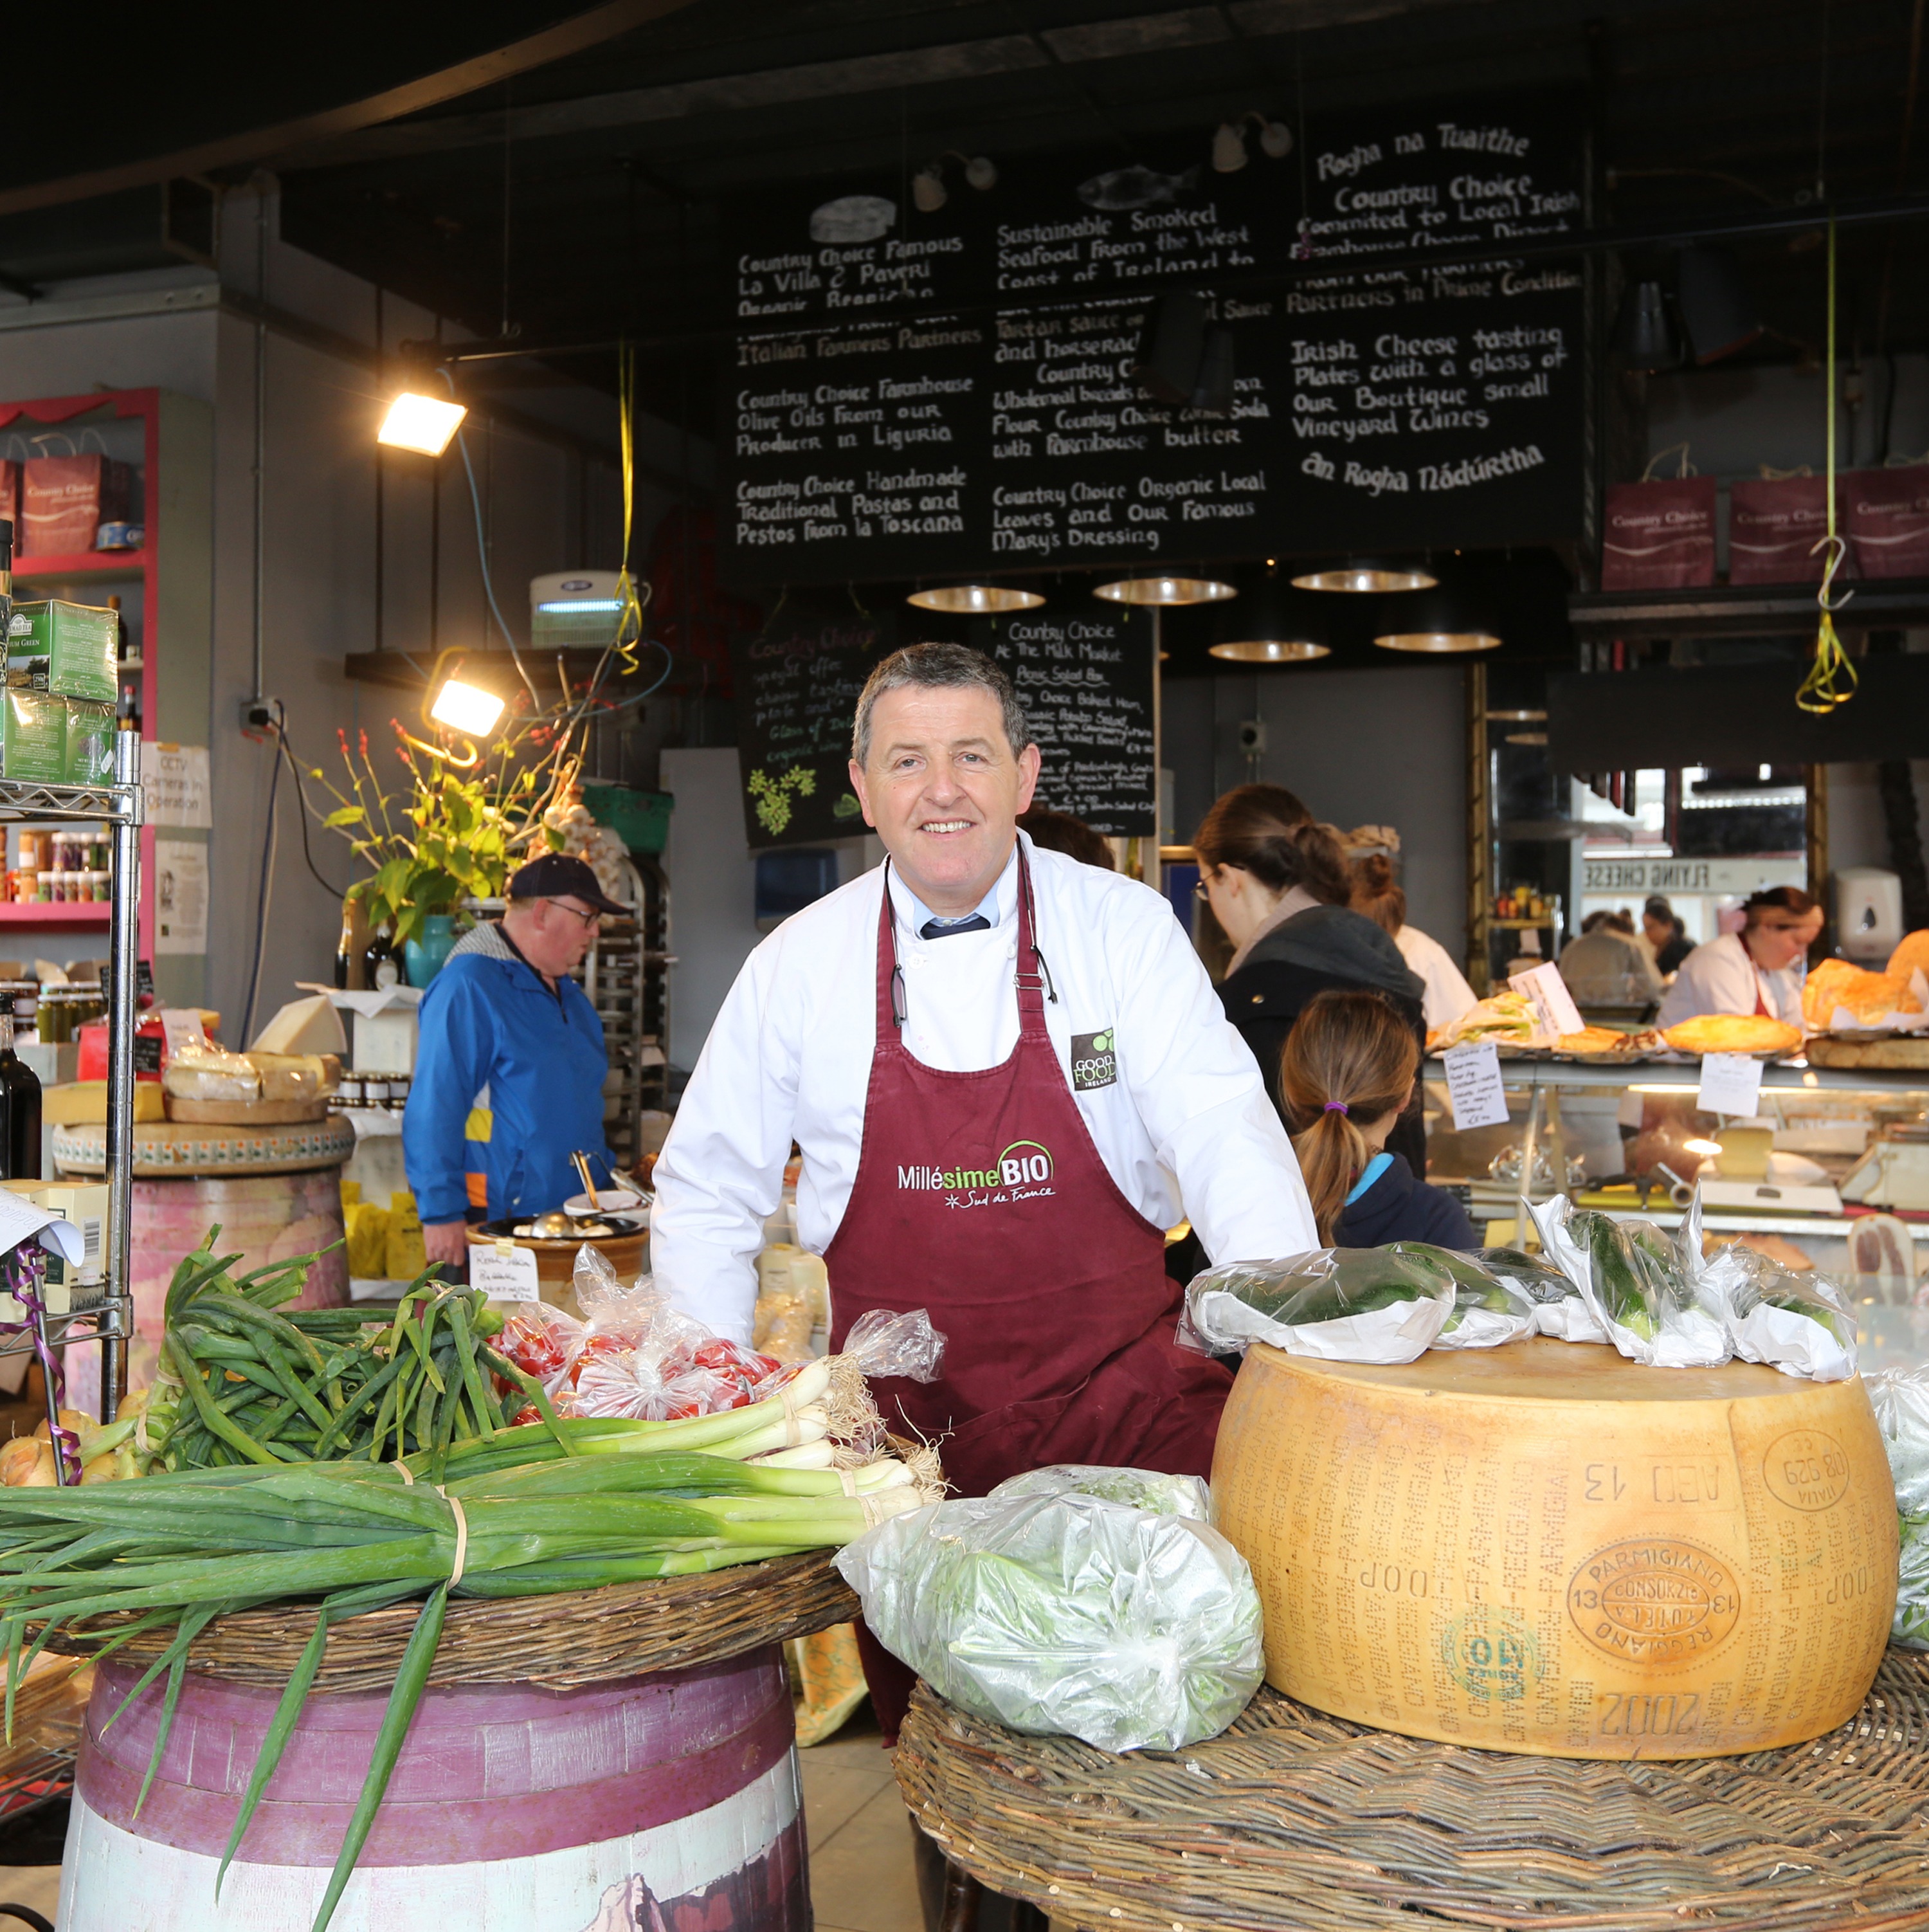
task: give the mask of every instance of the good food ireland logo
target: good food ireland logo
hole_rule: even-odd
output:
[[[943,1192],[947,1208],[960,1208],[980,1207],[1053,1194],[1053,1160],[1048,1149],[1035,1140],[1016,1141],[980,1166],[970,1167],[900,1163],[897,1170],[900,1189]]]

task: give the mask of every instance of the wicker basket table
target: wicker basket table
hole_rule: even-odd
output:
[[[1183,1752],[1114,1755],[1068,1738],[1026,1737],[969,1716],[919,1685],[895,1756],[897,1778],[914,1815],[954,1866],[994,1891],[1030,1901],[1060,1922],[1110,1932],[1409,1932],[1419,1923],[1504,1932],[1658,1932],[1703,1926],[1766,1932],[1895,1932],[1929,1926],[1929,1655],[1891,1648],[1858,1719],[1812,1743],[1752,1756],[1661,1763],[1585,1762],[1490,1753],[1407,1738],[1325,1716],[1264,1687],[1228,1732]]]

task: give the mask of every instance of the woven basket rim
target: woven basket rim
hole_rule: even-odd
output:
[[[609,1584],[592,1589],[521,1598],[451,1598],[430,1679],[431,1684],[529,1682],[561,1688],[711,1663],[852,1620],[858,1601],[833,1564],[834,1552],[814,1550],[698,1575]],[[189,1647],[188,1669],[205,1676],[243,1683],[283,1684],[315,1628],[313,1602],[255,1609],[214,1619]],[[414,1598],[335,1624],[314,1688],[320,1693],[352,1694],[392,1682],[421,1606]],[[115,1612],[50,1636],[48,1647],[73,1656],[91,1656],[133,1616]],[[166,1629],[145,1632],[112,1652],[115,1660],[145,1665],[160,1654],[173,1634]]]

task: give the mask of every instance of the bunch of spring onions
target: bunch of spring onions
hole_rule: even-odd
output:
[[[294,1599],[317,1600],[316,1628],[264,1741],[220,1868],[235,1856],[321,1664],[331,1624],[412,1598],[426,1598],[398,1672],[367,1777],[314,1926],[326,1927],[370,1828],[432,1666],[448,1598],[535,1595],[706,1570],[809,1549],[840,1546],[879,1520],[937,1498],[942,1485],[929,1451],[903,1461],[848,1448],[876,1429],[876,1413],[855,1366],[840,1357],[806,1364],[779,1395],[747,1408],[679,1421],[585,1420],[528,1425],[466,1441],[443,1440],[401,1462],[263,1462],[160,1474],[135,1484],[0,1490],[0,1632],[7,1647],[7,1720],[16,1687],[52,1632],[119,1611],[132,1616],[107,1628],[97,1656],[110,1653],[142,1630],[172,1627],[173,1636],[120,1708],[167,1672],[160,1720],[142,1798],[164,1749],[193,1640],[214,1616]]]
[[[282,1311],[302,1289],[313,1255],[237,1276],[231,1271],[241,1256],[216,1254],[219,1226],[177,1268],[166,1298],[162,1367],[151,1394],[142,1436],[151,1466],[177,1470],[253,1463],[265,1466],[358,1456],[373,1462],[475,1439],[499,1430],[530,1402],[553,1416],[538,1384],[488,1345],[503,1322],[480,1292],[419,1277],[392,1311],[364,1307]],[[492,1375],[511,1389],[506,1398],[495,1394]]]

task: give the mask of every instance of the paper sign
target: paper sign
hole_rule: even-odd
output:
[[[162,838],[155,842],[155,952],[157,956],[204,954],[208,949],[208,847],[202,843]]]
[[[207,747],[160,743],[146,746],[143,784],[148,821],[154,825],[206,829],[211,827],[209,756]]]
[[[1509,976],[1509,988],[1527,997],[1534,1005],[1540,1022],[1540,1031],[1551,1036],[1581,1031],[1584,1023],[1556,965],[1548,963]]]
[[[1468,1041],[1448,1049],[1442,1057],[1456,1131],[1506,1124],[1509,1118],[1496,1046],[1492,1041]]]
[[[206,1037],[200,1010],[164,1008],[157,1015],[162,1025],[168,1057],[171,1059],[178,1054],[185,1044],[206,1045]]]
[[[1757,1114],[1764,1063],[1749,1054],[1711,1054],[1703,1056],[1697,1106],[1700,1111],[1733,1117],[1752,1118]]]
[[[505,1240],[472,1245],[469,1255],[470,1286],[482,1290],[490,1300],[533,1302],[540,1299],[537,1257],[533,1251]]]

